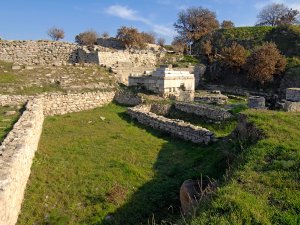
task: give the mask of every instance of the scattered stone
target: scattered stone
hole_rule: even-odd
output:
[[[21,66],[13,65],[12,68],[12,70],[20,70],[21,68]]]
[[[107,118],[100,116],[100,119],[103,121]]]
[[[35,68],[32,66],[26,66],[25,69],[28,70],[33,70]]]
[[[201,195],[201,190],[200,185],[198,181],[189,180],[185,180],[180,189],[180,197],[181,207],[184,215],[191,214],[194,212],[198,204],[198,201]]]

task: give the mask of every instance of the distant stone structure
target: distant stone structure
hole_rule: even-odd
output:
[[[286,89],[286,101],[284,107],[285,110],[289,112],[300,112],[300,88],[290,88]]]
[[[164,97],[174,97],[180,101],[194,101],[195,83],[195,79],[194,75],[187,71],[177,71],[172,69],[171,67],[162,66],[156,69],[153,73],[146,74],[142,76],[129,76],[129,86],[141,86],[160,95]]]
[[[71,43],[64,42],[42,41],[0,41],[0,60],[9,62],[13,62],[16,66],[21,65],[55,65],[57,66],[78,63],[90,63],[97,64],[108,67],[115,67],[120,62],[127,62],[131,66],[128,68],[145,67],[154,67],[161,57],[164,57],[164,53],[151,50],[121,50],[97,46],[90,48]]]
[[[248,99],[248,106],[249,108],[258,109],[266,109],[265,104],[265,98],[260,96],[250,96]]]

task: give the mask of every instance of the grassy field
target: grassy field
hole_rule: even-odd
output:
[[[245,111],[251,121],[264,132],[265,138],[249,146],[238,143],[240,154],[232,166],[231,171],[232,176],[228,179],[220,186],[216,195],[211,202],[202,203],[198,215],[191,220],[191,224],[195,225],[202,224],[281,224],[300,224],[300,132],[299,128],[300,124],[300,113],[291,113],[268,111]]]
[[[15,107],[4,107],[0,106],[0,143],[1,143],[9,131],[12,129],[13,125],[17,120],[20,114],[19,110]],[[6,115],[7,110],[8,111],[13,111],[17,112],[13,115]]]
[[[209,146],[202,146],[176,139],[162,133],[142,126],[131,120],[125,113],[125,108],[111,104],[105,107],[93,110],[61,116],[49,117],[45,120],[44,127],[38,150],[35,157],[18,224],[128,224],[146,224],[154,220],[158,223],[165,221],[177,221],[180,217],[179,189],[185,179],[198,179],[202,175],[217,179],[223,175],[225,168],[221,151],[222,143],[216,143]],[[105,219],[108,215],[112,219]],[[99,117],[105,117],[104,121]]]

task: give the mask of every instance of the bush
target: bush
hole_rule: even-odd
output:
[[[137,28],[122,26],[124,27],[122,27],[118,29],[116,38],[118,38],[126,47],[127,48],[144,48],[146,47],[144,39],[142,34],[140,33],[139,32]]]
[[[259,83],[263,84],[272,80],[273,80],[274,75],[278,75],[284,71],[286,66],[286,61],[284,57],[280,53],[275,43],[265,43],[264,45],[257,49],[252,53],[248,59],[245,67],[248,72],[248,75],[251,80],[261,82]]]
[[[241,67],[245,64],[247,55],[247,53],[246,49],[242,46],[236,43],[234,43],[229,47],[224,47],[221,52],[222,59],[221,60],[222,63],[225,67],[239,71]]]
[[[157,45],[162,46],[160,47],[164,47],[165,43],[166,42],[164,38],[158,38],[157,41]]]
[[[75,37],[75,42],[79,44],[80,45],[84,45],[91,46],[95,44],[96,44],[98,36],[97,32],[93,31],[94,30],[91,30],[81,33]]]
[[[65,33],[63,29],[61,28],[60,28],[52,27],[54,28],[50,28],[47,33],[50,38],[54,41],[57,41],[64,38],[65,37]]]
[[[141,32],[141,34],[142,38],[145,43],[155,44],[155,34],[150,32]]]

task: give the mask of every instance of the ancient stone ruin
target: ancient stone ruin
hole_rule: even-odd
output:
[[[300,112],[300,88],[288,88],[286,91],[286,100],[285,105],[284,107],[286,111],[291,112]]]

